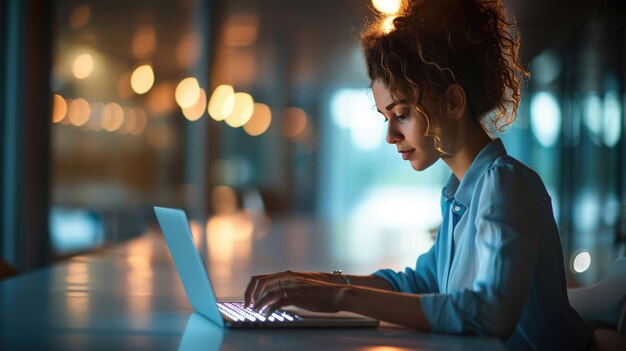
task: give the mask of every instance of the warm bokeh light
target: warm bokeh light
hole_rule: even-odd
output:
[[[228,85],[219,85],[214,91],[209,101],[208,108],[208,113],[213,119],[217,121],[221,121],[225,119],[232,113],[234,106],[235,101],[234,97],[235,93],[233,87]]]
[[[72,100],[69,104],[67,116],[72,125],[81,126],[85,124],[88,120],[90,116],[91,112],[91,108],[88,102],[84,99],[80,98]]]
[[[155,115],[161,115],[170,112],[175,108],[176,104],[174,97],[175,92],[174,85],[169,82],[161,82],[154,87],[150,92],[147,97],[147,106],[150,112]]]
[[[153,70],[150,65],[142,65],[135,69],[131,76],[131,86],[134,92],[138,94],[143,94],[149,91],[152,87],[155,79]]]
[[[70,18],[70,28],[76,29],[85,26],[89,22],[90,18],[90,7],[87,5],[78,5],[72,12]]]
[[[254,103],[254,111],[251,118],[243,127],[246,133],[252,136],[257,136],[263,134],[269,127],[271,123],[271,111],[268,105],[261,103]]]
[[[148,121],[147,116],[144,110],[140,108],[137,107],[132,109],[134,113],[134,118],[135,118],[133,127],[129,132],[134,135],[137,135],[142,133],[145,129],[147,125]]]
[[[154,26],[149,25],[145,25],[138,28],[133,37],[132,44],[131,44],[133,56],[138,59],[148,58],[153,53],[156,46],[156,34]]]
[[[388,33],[394,30],[395,27],[394,26],[393,22],[395,18],[394,16],[388,16],[390,17],[386,17],[381,23],[381,28],[384,33]]]
[[[245,15],[234,15],[229,18],[225,26],[224,35],[224,43],[229,46],[239,47],[248,46],[256,42],[258,35],[258,29],[259,21],[258,16],[247,14]]]
[[[205,234],[204,232],[205,228],[202,223],[196,220],[190,220],[189,223],[190,230],[194,241],[196,243],[204,242],[203,238]]]
[[[94,67],[94,62],[92,56],[87,53],[79,55],[74,59],[73,66],[73,75],[78,79],[84,79],[88,77],[92,74]]]
[[[112,132],[117,130],[121,127],[124,122],[124,109],[118,104],[113,102],[107,104],[102,108],[101,113],[101,117],[103,129],[107,131]]]
[[[372,0],[372,3],[375,9],[382,13],[387,14],[394,14],[398,12],[400,8],[401,2],[401,0]]]
[[[125,286],[127,294],[134,294],[137,298],[127,300],[127,305],[123,307],[129,313],[134,316],[145,316],[151,311],[152,301],[152,297],[155,293],[154,282],[153,260],[155,256],[153,246],[140,243],[132,243],[126,247],[127,253],[125,261],[127,265],[126,270],[126,282]],[[129,322],[130,328],[143,329],[150,328],[151,320],[147,318],[132,318]]]
[[[67,113],[67,104],[65,100],[61,95],[55,94],[53,100],[53,112],[52,119],[53,123],[58,123],[62,121],[65,117]]]
[[[238,209],[237,202],[237,196],[235,192],[232,188],[225,186],[217,186],[212,190],[211,195],[211,205],[213,209],[216,214],[223,214],[233,212]]]
[[[253,234],[255,228],[254,223],[246,213],[242,211],[238,211],[229,213],[219,214],[210,218],[207,222],[206,230],[208,238],[207,243],[209,256],[211,261],[212,273],[214,268],[217,274],[226,278],[232,273],[233,261],[240,263],[249,259],[250,255]]]
[[[234,94],[234,107],[231,113],[225,120],[228,125],[234,128],[240,127],[247,123],[250,119],[253,113],[254,109],[254,101],[251,95],[246,93],[240,92]]]
[[[166,124],[157,124],[149,127],[146,133],[147,143],[153,148],[157,150],[163,150],[169,147],[171,143],[172,135],[171,131]]]
[[[182,109],[184,117],[190,121],[195,121],[201,118],[203,115],[207,105],[206,98],[206,94],[204,89],[200,88],[200,96],[197,100],[196,104],[189,108]]]
[[[307,129],[308,119],[305,111],[300,108],[294,107],[285,109],[283,116],[283,121],[282,130],[285,137],[292,139],[302,136],[306,129]]]
[[[176,101],[181,108],[190,108],[196,103],[200,96],[200,88],[197,79],[192,77],[189,77],[182,80],[178,85],[175,91],[175,97]]]
[[[194,32],[190,32],[182,36],[178,45],[176,53],[176,61],[181,68],[188,68],[194,66],[198,61],[200,57],[202,44],[202,40],[199,34]]]

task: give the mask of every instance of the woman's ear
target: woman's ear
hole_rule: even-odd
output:
[[[447,89],[445,95],[445,100],[446,118],[453,120],[459,120],[465,114],[466,104],[466,96],[464,90],[460,85],[456,84],[451,84]]]

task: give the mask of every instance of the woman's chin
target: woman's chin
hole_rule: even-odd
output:
[[[411,167],[416,171],[423,171],[427,169],[431,166],[437,161],[435,160],[432,162],[426,162],[415,160],[410,160]]]

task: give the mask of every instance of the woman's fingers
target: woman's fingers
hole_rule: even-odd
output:
[[[274,273],[275,274],[256,276],[252,277],[245,291],[244,296],[244,304],[246,308],[252,303],[256,301],[262,293],[266,287],[277,282],[279,280],[284,280],[288,278],[297,275],[293,272],[288,270],[289,271]]]
[[[267,316],[271,315],[273,312],[279,308],[289,304],[289,292],[278,283],[269,288],[263,292],[261,296],[254,302],[254,306],[253,308],[257,311],[264,309],[263,313]]]
[[[248,284],[244,293],[244,307],[248,307],[251,303],[252,297],[253,292],[257,285],[257,283],[261,276],[253,276]]]

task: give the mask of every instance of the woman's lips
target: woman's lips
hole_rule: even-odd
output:
[[[414,151],[414,149],[409,149],[411,150],[401,150],[399,151],[402,155],[403,160],[408,160],[412,155]]]

